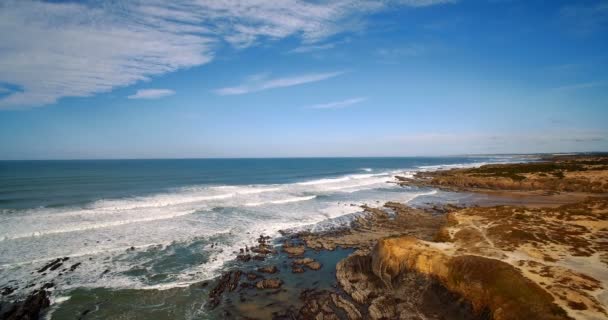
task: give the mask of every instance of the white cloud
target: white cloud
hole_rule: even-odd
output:
[[[311,45],[330,36],[361,27],[360,21],[368,14],[389,8],[396,4],[417,7],[448,2],[440,0],[403,0],[399,1],[341,0],[322,2],[312,2],[297,0],[272,1],[268,0],[239,1],[235,0],[183,0],[167,2],[160,0],[134,1],[88,1],[81,3],[44,2],[29,0],[5,0],[0,3],[0,83],[6,83],[21,89],[0,99],[0,108],[17,108],[50,104],[63,97],[85,97],[135,83],[152,77],[181,69],[205,64],[213,59],[218,47],[225,42],[237,48],[249,47],[263,40],[277,40],[292,36],[300,37],[305,45]]]
[[[597,81],[595,82],[591,82],[579,83],[561,86],[553,88],[550,90],[560,92],[573,91],[592,88],[601,87],[608,85],[608,82]]]
[[[317,73],[311,73],[288,77],[274,78],[269,79],[267,74],[261,74],[250,76],[244,83],[237,86],[221,88],[214,91],[220,95],[239,95],[254,92],[277,88],[287,87],[320,81],[335,77],[343,73],[341,70],[337,72]]]
[[[175,91],[168,89],[140,89],[133,95],[128,96],[129,99],[158,99],[164,97],[170,96],[175,94]]]
[[[364,97],[356,97],[358,98],[353,98],[340,101],[331,102],[327,103],[319,104],[308,106],[308,108],[317,109],[329,109],[344,108],[364,101],[368,99]]]

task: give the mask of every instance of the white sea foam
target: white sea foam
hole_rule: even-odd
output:
[[[267,201],[265,202],[256,202],[246,203],[245,206],[258,206],[268,204],[283,204],[287,203],[305,201],[314,199],[318,196],[304,196],[302,197],[296,197],[284,199]]]

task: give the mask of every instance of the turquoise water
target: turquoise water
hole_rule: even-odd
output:
[[[394,182],[394,175],[412,176],[416,171],[450,167],[474,166],[486,163],[517,161],[518,157],[443,157],[437,158],[235,159],[60,161],[0,161],[0,288],[8,284],[18,288],[14,295],[22,294],[30,283],[55,282],[54,297],[61,302],[79,292],[114,292],[128,295],[130,291],[157,289],[150,292],[177,292],[177,300],[188,285],[215,277],[232,262],[238,249],[253,244],[260,233],[277,237],[279,230],[292,229],[320,230],[348,223],[351,216],[359,211],[362,204],[379,205],[386,201],[409,202],[421,196],[435,194],[434,190],[398,187]],[[51,260],[59,257],[69,257],[66,267],[81,263],[73,272],[39,274],[35,271]]]

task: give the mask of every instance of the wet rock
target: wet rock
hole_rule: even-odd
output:
[[[85,316],[92,311],[91,309],[88,309],[84,310],[81,314],[79,319],[84,319]]]
[[[54,287],[54,283],[50,282],[49,283],[45,283],[45,284],[41,286],[41,289],[49,289],[53,287]]]
[[[302,268],[303,267],[298,266],[292,266],[292,273],[302,273],[306,271]]]
[[[13,287],[7,286],[3,288],[2,289],[1,294],[2,296],[6,296],[12,294],[17,288],[18,287]]]
[[[68,260],[69,258],[70,257],[66,257],[62,258],[58,258],[54,260],[47,264],[37,271],[38,273],[42,273],[48,270],[52,271],[55,270],[60,267],[63,263],[63,262]]]
[[[70,267],[70,271],[72,272],[76,270],[81,264],[80,262],[74,264]]]
[[[309,263],[314,262],[314,259],[310,258],[302,258],[300,259],[296,259],[291,262],[295,265],[305,265]]]
[[[256,284],[256,288],[261,289],[276,289],[281,287],[283,282],[279,279],[278,278],[274,278],[272,279],[267,279],[259,281]]]
[[[50,305],[50,301],[48,296],[48,292],[44,290],[37,290],[31,294],[23,301],[15,303],[10,310],[3,315],[3,319],[8,320],[32,320],[39,319],[40,312]]]
[[[322,265],[319,262],[315,261],[307,264],[305,265],[312,270],[318,270],[320,269]]]
[[[332,301],[327,291],[320,291],[304,290],[300,296],[303,303],[303,305],[298,312],[296,319],[309,319],[338,320],[340,318],[336,312],[337,310]]]
[[[228,287],[229,287],[229,291],[234,291],[238,286],[242,273],[240,270],[232,273],[231,278],[231,280]]]
[[[273,250],[269,249],[268,246],[264,245],[258,245],[260,246],[251,249],[251,251],[255,253],[264,255],[273,253]]]
[[[250,283],[244,282],[243,281],[240,285],[241,289],[246,289],[254,287],[254,285]]]
[[[260,276],[254,273],[250,272],[251,273],[247,273],[247,279],[251,281],[255,280],[260,277]]]
[[[318,262],[311,258],[302,258],[300,259],[296,259],[291,263],[295,266],[305,266],[312,270],[318,270],[320,269],[322,265]]]
[[[236,258],[238,261],[247,262],[251,260],[251,255],[249,254],[245,254],[243,255],[237,255],[237,258]]]
[[[264,261],[266,257],[263,255],[256,255],[252,258],[255,260],[260,261]]]
[[[231,273],[229,272],[223,274],[218,281],[216,285],[209,293],[209,299],[207,303],[207,308],[213,309],[218,306],[221,301],[221,298],[224,292],[228,287],[230,283],[231,279]]]
[[[267,267],[262,267],[258,269],[258,272],[267,273],[273,274],[278,272],[278,270],[276,266],[265,266]]]
[[[304,247],[305,246],[293,246],[287,247],[283,246],[283,252],[287,253],[290,257],[298,257],[303,255],[306,250]]]

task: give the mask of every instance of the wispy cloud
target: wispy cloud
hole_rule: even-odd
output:
[[[304,45],[313,45],[333,35],[360,28],[365,16],[398,5],[418,7],[451,2],[443,0],[394,0],[390,1],[342,0],[323,2],[299,1],[251,1],[179,0],[168,2],[159,0],[118,2],[103,1],[71,2],[47,2],[28,0],[6,0],[0,2],[0,28],[2,35],[0,46],[0,82],[23,88],[0,98],[0,109],[47,105],[63,97],[84,97],[126,86],[159,75],[207,63],[214,58],[222,44],[227,43],[237,48],[245,48],[266,40],[277,40],[292,36],[300,37]]]
[[[578,83],[567,85],[556,87],[551,89],[552,91],[559,92],[575,91],[578,90],[593,88],[599,87],[608,86],[608,82],[597,81],[595,82],[588,82]]]
[[[312,105],[307,107],[307,108],[316,109],[332,109],[343,108],[351,106],[367,100],[367,98],[365,97],[355,97],[357,98],[352,98],[340,101],[336,101],[327,103]]]
[[[275,78],[268,78],[267,74],[254,75],[249,77],[245,83],[235,86],[216,89],[215,92],[220,95],[237,95],[277,88],[288,87],[321,81],[335,77],[344,73],[343,71],[336,71],[338,72],[316,73],[303,74],[295,76]]]
[[[173,95],[175,94],[175,91],[168,89],[140,89],[134,94],[127,97],[130,99],[157,99]]]
[[[350,38],[346,38],[341,40],[336,41],[317,44],[304,44],[297,47],[287,52],[289,53],[307,53],[328,50],[335,48],[343,44],[349,43],[351,40]]]

